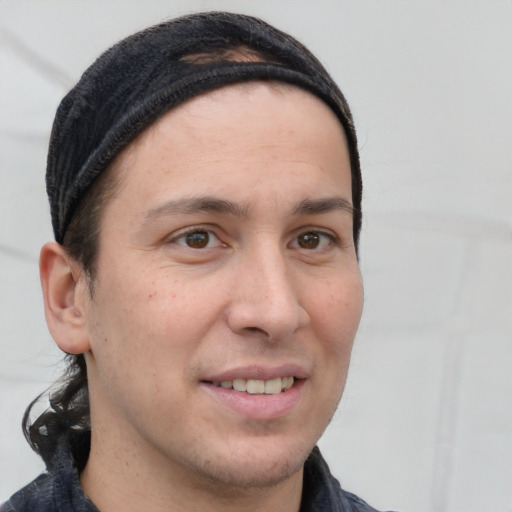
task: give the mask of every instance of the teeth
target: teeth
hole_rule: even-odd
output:
[[[227,389],[233,389],[240,392],[246,392],[249,394],[278,394],[291,388],[294,383],[294,377],[283,377],[267,380],[245,379],[235,379],[232,381],[213,382],[212,384],[217,387],[221,387]]]
[[[234,380],[233,381],[233,389],[235,389],[237,391],[245,392],[247,389],[247,381],[244,379],[236,379]]]
[[[282,388],[280,388],[284,391],[290,388],[294,383],[294,378],[292,377],[285,377],[283,378],[282,379]]]
[[[255,380],[249,379],[251,380],[247,380],[247,393],[252,394],[261,394],[265,392],[265,381],[261,380]]]
[[[282,378],[275,378],[277,379],[268,380],[264,382],[264,390],[265,394],[279,394],[282,390]]]

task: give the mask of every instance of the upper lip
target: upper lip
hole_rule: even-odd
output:
[[[236,379],[261,380],[271,380],[280,377],[294,377],[300,379],[307,378],[308,374],[305,368],[300,365],[292,363],[269,367],[271,366],[254,365],[232,368],[215,374],[209,375],[201,379],[202,381],[213,382],[232,381]]]

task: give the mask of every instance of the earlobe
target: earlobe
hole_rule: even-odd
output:
[[[77,354],[86,352],[90,350],[90,345],[87,330],[85,311],[85,296],[87,289],[85,278],[77,263],[72,260],[62,246],[55,242],[49,242],[41,249],[39,265],[41,283],[44,301],[46,320],[51,333],[58,346],[65,352],[71,354]]]

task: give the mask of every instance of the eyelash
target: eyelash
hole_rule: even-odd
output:
[[[209,236],[213,235],[218,241],[220,245],[226,247],[227,245],[221,241],[219,237],[211,227],[203,226],[192,226],[194,227],[187,228],[181,231],[167,239],[167,243],[175,243],[194,250],[198,250],[212,248],[207,246],[194,248],[187,244],[185,240],[182,244],[178,242],[189,234],[206,232]],[[340,239],[334,234],[322,230],[311,228],[307,228],[300,231],[294,238],[292,243],[295,244],[300,236],[304,236],[310,234],[317,235],[321,238],[323,237],[328,239],[329,243],[337,247],[340,246]],[[303,249],[307,251],[320,251],[324,248],[320,248],[315,247],[310,249],[298,246],[297,249]],[[207,245],[211,242],[208,239]],[[321,239],[319,243],[321,244]]]
[[[212,235],[219,241],[221,245],[226,246],[226,244],[222,243],[219,237],[215,234],[214,230],[210,227],[202,226],[192,226],[194,227],[187,228],[173,235],[167,239],[167,243],[176,243],[180,245],[194,249],[194,248],[189,246],[185,243],[181,244],[179,242],[180,239],[184,239],[188,235],[195,233],[199,233],[203,232],[208,234],[209,236]],[[196,250],[205,249],[203,248],[196,248]]]
[[[330,245],[338,246],[340,245],[338,237],[331,233],[316,229],[307,229],[302,231],[296,235],[294,239],[294,244],[299,238],[299,237],[312,234],[313,235],[317,235],[321,238],[327,239]],[[317,247],[310,249],[303,247],[298,247],[305,250],[317,251],[321,251],[323,249]],[[319,243],[321,244],[321,239]]]

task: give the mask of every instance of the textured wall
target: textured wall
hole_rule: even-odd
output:
[[[60,358],[45,327],[36,266],[39,248],[51,235],[44,185],[45,152],[54,111],[60,99],[94,57],[121,37],[156,21],[201,8],[236,10],[258,15],[299,37],[317,53],[340,84],[352,106],[359,132],[365,183],[365,225],[361,251],[366,293],[365,312],[342,405],[320,446],[345,487],[356,492],[377,507],[426,512],[512,511],[512,193],[512,3],[508,1],[278,1],[240,1],[2,0],[0,10],[0,502],[41,470],[41,463],[24,442],[19,425],[26,404],[59,375],[55,368]]]

